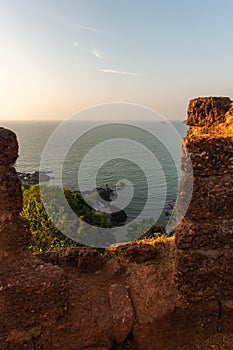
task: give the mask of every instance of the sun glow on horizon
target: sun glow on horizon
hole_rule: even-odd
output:
[[[134,3],[134,10],[122,0],[116,3],[105,3],[105,6],[98,5],[92,0],[85,2],[72,0],[67,3],[27,0],[13,0],[9,2],[0,1],[0,36],[1,42],[0,69],[1,73],[0,88],[1,103],[0,108],[0,120],[64,119],[78,111],[96,104],[121,101],[144,105],[153,108],[170,119],[185,119],[187,101],[193,97],[214,95],[233,96],[233,90],[231,82],[233,48],[230,44],[230,23],[232,23],[233,3],[229,0],[223,0],[224,6],[216,1],[211,1],[211,9],[199,0],[194,4],[185,4],[180,0],[168,7],[165,2],[156,3],[151,0]],[[224,52],[224,63],[220,69],[216,70],[222,60],[221,52]],[[224,14],[224,22],[221,21],[224,7],[229,9]],[[218,51],[212,43],[218,39]],[[202,6],[202,12],[197,11],[199,1]],[[198,29],[194,24],[198,18]],[[189,31],[184,30],[188,25]]]

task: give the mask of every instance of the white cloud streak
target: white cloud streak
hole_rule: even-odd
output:
[[[104,55],[103,52],[101,52],[97,50],[94,48],[91,52],[91,54],[100,59],[104,59]]]
[[[70,24],[74,27],[76,27],[80,29],[93,32],[98,33],[105,34],[104,32],[98,29],[93,28],[88,26],[83,25],[79,23],[74,23],[76,22],[69,21],[69,25]]]
[[[123,71],[108,69],[99,69],[100,72],[114,74],[129,76],[138,76],[138,74],[136,73]]]

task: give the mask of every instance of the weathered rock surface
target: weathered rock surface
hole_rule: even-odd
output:
[[[18,144],[16,136],[12,131],[1,127],[0,130],[0,164],[3,165],[7,166],[14,163],[18,157]]]
[[[213,219],[233,219],[231,209],[233,206],[233,174],[225,174],[221,176],[192,176],[190,177],[189,173],[184,173],[180,185],[181,190],[179,196],[180,210],[184,211],[187,209],[185,216],[190,219],[196,220]],[[190,199],[190,191],[192,195]]]
[[[19,216],[23,206],[22,197],[21,183],[15,170],[11,165],[16,160],[18,153],[18,145],[15,135],[10,131],[0,127],[0,245],[0,349],[34,349],[38,338],[40,338],[41,345],[45,350],[49,341],[48,331],[54,327],[58,319],[62,317],[68,306],[68,282],[63,270],[58,267],[46,264],[41,260],[31,255],[26,249],[26,245],[31,237],[28,222]]]
[[[94,272],[100,269],[104,263],[104,262],[100,253],[94,249],[88,248],[83,248],[85,249],[81,249],[78,257],[77,264],[78,270],[84,272],[89,272],[93,271]]]
[[[195,136],[191,138],[186,138],[183,143],[182,162],[182,170],[188,173],[192,171],[194,175],[206,176],[229,174],[233,173],[233,137],[227,136],[228,137],[218,136]]]
[[[1,186],[0,197],[0,213],[9,213],[17,215],[22,211],[23,204],[21,187],[21,183],[17,175],[16,170],[12,167],[4,166],[0,165],[0,182]]]
[[[128,243],[130,244],[120,245],[116,245],[116,250],[113,244],[113,250],[114,248],[116,254],[121,258],[119,259],[125,260],[129,262],[134,262],[139,263],[151,260],[153,261],[158,254],[158,249],[149,244],[134,244]]]
[[[232,200],[232,149],[233,129],[231,135],[232,103],[228,98],[200,98],[190,102],[188,122],[192,125],[184,141],[183,154],[183,178],[181,182],[178,204],[179,215],[183,214],[184,218],[177,228],[175,238],[162,238],[114,246],[108,249],[102,254],[93,249],[84,247],[74,248],[64,251],[39,254],[34,257],[25,249],[31,235],[27,221],[19,216],[22,205],[22,196],[18,178],[15,170],[9,166],[18,154],[17,141],[13,133],[0,128],[0,331],[0,350],[64,350],[181,350],[232,349],[233,331],[233,216],[231,208]],[[192,168],[188,160],[192,160]]]
[[[179,249],[186,250],[192,249],[193,250],[200,250],[198,249],[207,250],[229,248],[233,248],[233,219],[227,220],[219,220],[214,219],[209,222],[209,220],[202,220],[201,222],[196,220],[184,219],[176,229],[176,235],[175,239],[177,248]]]
[[[2,214],[0,218],[1,226],[0,224],[1,249],[0,251],[5,253],[5,256],[8,256],[9,254],[14,255],[17,253],[24,251],[26,246],[29,242],[31,238],[31,234],[29,224],[27,220],[21,217],[16,216],[9,214]],[[1,256],[0,259],[1,261]]]
[[[196,98],[191,100],[188,107],[188,113],[187,124],[193,126],[193,125],[198,126],[203,126],[210,125],[216,122],[225,122],[225,116],[226,112],[230,109],[232,101],[227,97],[211,97],[207,98]]]
[[[176,277],[178,281],[183,296],[192,301],[201,300],[210,300],[232,299],[233,271],[233,249],[227,248],[226,249],[198,250],[178,250],[177,255],[177,273]]]
[[[123,343],[126,339],[133,329],[134,322],[135,318],[134,311],[131,300],[129,296],[129,292],[127,288],[121,284],[114,284],[110,286],[109,291],[110,306],[111,306],[113,321],[113,335],[117,343]]]
[[[233,241],[233,213],[231,209],[233,205],[233,134],[232,123],[233,119],[232,101],[228,98],[209,97],[191,100],[189,105],[187,122],[191,127],[183,141],[182,160],[182,166],[183,174],[180,186],[178,205],[178,218],[184,216],[183,220],[176,229],[177,261],[177,268],[176,279],[178,288],[185,299],[190,301],[233,299],[232,283],[233,267],[233,251],[232,247]]]
[[[6,348],[12,346],[16,340],[18,335],[28,331],[32,339],[38,336],[37,332],[41,333],[44,328],[48,330],[56,324],[58,318],[61,317],[67,308],[67,303],[68,287],[67,280],[63,272],[60,268],[45,264],[39,259],[30,255],[27,253],[14,261],[10,260],[6,268],[0,272],[1,285],[0,298],[1,302],[0,325],[6,329],[6,333],[1,329],[1,336],[0,340],[1,348]],[[18,348],[23,345],[24,339],[18,338]],[[43,344],[43,334],[41,338]]]

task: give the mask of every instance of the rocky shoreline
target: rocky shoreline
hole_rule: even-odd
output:
[[[22,184],[25,185],[35,185],[40,183],[41,182],[47,182],[51,179],[54,178],[47,174],[50,172],[40,171],[36,171],[31,173],[27,172],[17,172]]]
[[[124,224],[128,218],[127,213],[123,210],[116,210],[116,208],[110,204],[111,202],[117,194],[117,191],[124,189],[125,184],[121,182],[116,184],[108,187],[98,187],[85,193],[82,193],[89,203],[88,197],[95,197],[94,200],[91,200],[97,214],[101,215],[105,215],[114,226],[118,226]],[[51,171],[42,171],[38,170],[33,172],[17,172],[19,178],[23,186],[37,185],[41,183],[49,183],[50,180],[54,179]],[[175,199],[167,202],[164,208],[164,217],[167,218],[171,217],[175,204]],[[105,214],[101,209],[102,206],[106,207],[106,203],[110,203],[107,205],[108,209],[108,213]],[[73,192],[81,192],[74,188]]]
[[[123,225],[127,219],[127,215],[125,211],[117,208],[111,205],[110,204],[112,197],[114,193],[115,185],[114,189],[108,188],[98,188],[88,192],[87,195],[91,195],[96,197],[95,200],[95,206],[94,212],[99,215],[105,216],[113,226]],[[40,171],[36,171],[31,173],[21,172],[17,172],[17,173],[22,184],[26,186],[37,185],[42,182],[43,183],[49,182],[53,177],[47,174],[51,172]],[[107,210],[106,213],[100,209],[104,206]],[[81,192],[79,191],[73,191],[76,192]],[[100,198],[100,200],[96,198]],[[106,205],[107,202],[107,207]]]

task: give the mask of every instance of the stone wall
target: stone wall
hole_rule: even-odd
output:
[[[0,127],[0,350],[7,350],[121,350],[190,350],[190,343],[196,349],[231,349],[233,337],[233,218],[232,210],[233,158],[233,112],[232,103],[229,98],[211,98],[192,99],[189,106],[187,121],[190,127],[183,142],[182,159],[183,177],[180,186],[178,205],[178,216],[185,216],[177,228],[175,238],[163,238],[108,248],[102,256],[94,249],[82,247],[58,252],[44,253],[37,256],[31,254],[26,248],[31,236],[28,222],[19,215],[22,209],[22,194],[20,181],[13,166],[18,156],[18,146],[16,137],[13,132]]]
[[[22,196],[21,183],[13,166],[18,156],[18,145],[15,133],[0,127],[0,349],[34,349],[34,344],[37,338],[40,337],[41,349],[49,348],[49,332],[54,326],[58,318],[61,318],[64,312],[67,308],[68,294],[68,287],[67,280],[62,269],[57,266],[46,264],[38,258],[30,254],[25,248],[31,237],[28,221],[19,216],[22,209]]]
[[[218,299],[218,300],[233,299],[233,190],[233,105],[230,99],[226,97],[210,97],[191,100],[188,109],[188,116],[187,123],[190,127],[183,141],[182,162],[183,175],[180,186],[178,215],[184,215],[184,218],[176,230],[177,262],[177,273],[176,277],[178,289],[185,298],[192,301]],[[190,191],[192,191],[190,204],[188,203]]]

